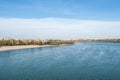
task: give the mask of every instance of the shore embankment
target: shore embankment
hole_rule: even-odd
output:
[[[40,48],[45,47],[56,46],[54,45],[39,45],[41,46],[37,45],[22,45],[18,46],[4,46],[0,47],[0,53],[1,51],[5,51],[14,50],[21,49],[34,48]]]
[[[62,46],[71,45],[69,44],[62,44],[58,45],[25,45],[13,46],[1,46],[0,48],[0,52],[4,51],[15,50],[23,49],[34,48],[40,48],[47,47],[58,46]]]

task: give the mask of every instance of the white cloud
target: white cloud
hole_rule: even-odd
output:
[[[65,39],[80,38],[120,38],[120,22],[107,21],[103,21],[87,20],[70,19],[58,18],[50,18],[32,19],[26,19],[8,18],[0,18],[0,36],[5,37],[22,38],[48,38],[46,39],[53,38]]]

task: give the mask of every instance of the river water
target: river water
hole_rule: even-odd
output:
[[[120,43],[101,43],[93,42],[95,43],[89,42],[91,43],[77,43],[72,45],[64,46],[51,47],[43,48],[34,48],[30,49],[14,50],[10,51],[0,52],[0,80],[120,80]]]

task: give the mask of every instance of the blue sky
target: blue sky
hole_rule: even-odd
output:
[[[1,19],[0,28],[0,36],[4,37],[23,38],[58,38],[63,39],[64,37],[62,36],[66,36],[66,37],[71,39],[72,38],[120,38],[120,15],[120,0],[0,0],[0,21]],[[60,29],[62,31],[55,32],[53,31]],[[67,22],[63,25],[62,21]],[[81,31],[84,27],[85,31]],[[26,31],[27,29],[30,30],[31,31]],[[72,31],[74,30],[80,30],[78,31]],[[46,24],[47,24],[47,23],[50,25],[43,25]],[[83,26],[83,23],[87,23],[85,24]],[[28,28],[24,30],[25,27]],[[109,29],[108,31],[106,28],[106,27]],[[50,32],[51,36],[47,34],[49,34]],[[41,34],[40,36],[37,34]],[[33,32],[34,34],[30,33]],[[96,23],[97,20],[97,25]],[[45,23],[43,24],[40,23]],[[88,24],[87,26],[85,25]],[[20,29],[21,31],[18,30]],[[14,33],[13,31],[14,29]]]
[[[68,18],[87,19],[92,20],[90,19],[97,20],[120,20],[120,15],[119,17],[120,11],[120,0],[0,0],[0,17],[13,18],[40,18],[53,17]]]

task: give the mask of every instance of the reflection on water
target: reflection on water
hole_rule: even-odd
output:
[[[73,45],[67,46],[54,47],[42,48],[36,48],[32,49],[16,50],[12,51],[0,52],[0,80],[120,80],[120,43],[78,43]]]

